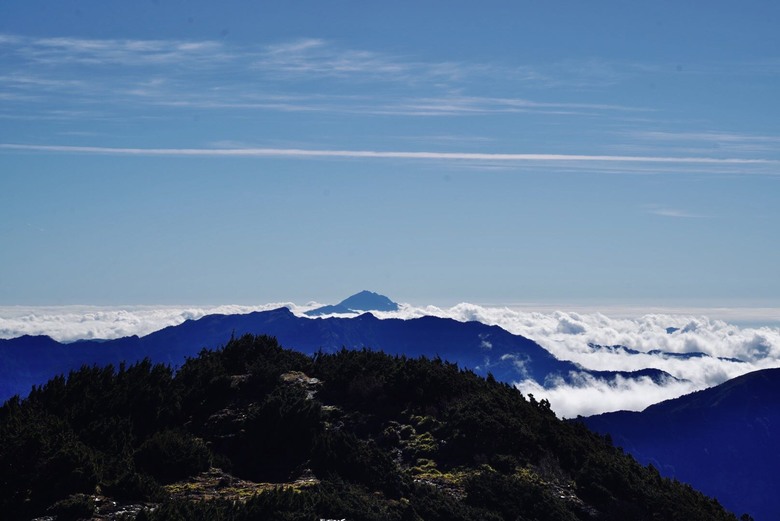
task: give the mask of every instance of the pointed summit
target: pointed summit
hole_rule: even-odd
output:
[[[360,311],[396,311],[399,309],[398,305],[386,296],[370,291],[364,290],[347,298],[335,305],[328,305],[305,312],[310,316],[317,316],[336,313],[356,313]]]
[[[399,307],[397,303],[385,296],[371,291],[364,290],[347,298],[338,304],[352,310],[357,310],[368,311],[372,310],[381,311],[397,311]]]

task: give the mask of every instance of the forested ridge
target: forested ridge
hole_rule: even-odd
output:
[[[735,516],[689,486],[661,477],[654,468],[641,466],[604,437],[590,432],[582,424],[557,420],[547,401],[539,401],[489,377],[485,379],[440,359],[395,357],[363,349],[310,356],[282,348],[272,337],[248,335],[232,340],[219,351],[204,350],[177,370],[145,361],[128,366],[84,367],[34,389],[26,399],[13,398],[0,407],[0,511],[5,519],[27,519],[55,515],[58,521],[83,518],[135,518],[139,521],[177,520],[324,519],[373,520],[736,520]]]

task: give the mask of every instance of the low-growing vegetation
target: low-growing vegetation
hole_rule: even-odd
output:
[[[0,510],[9,520],[56,514],[58,520],[90,517],[96,497],[118,504],[135,502],[141,505],[129,515],[140,521],[281,519],[286,520],[590,520],[736,520],[716,502],[638,462],[580,424],[559,421],[545,401],[538,402],[491,378],[481,378],[441,359],[409,359],[366,350],[308,356],[281,348],[273,338],[248,336],[231,340],[222,350],[204,351],[177,371],[147,361],[117,368],[85,367],[34,389],[26,399],[12,398],[0,410]]]

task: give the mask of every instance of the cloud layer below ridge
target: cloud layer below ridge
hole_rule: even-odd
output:
[[[675,378],[658,384],[648,378],[636,379],[617,378],[612,384],[581,376],[572,382],[550,382],[544,387],[533,381],[522,381],[519,372],[517,386],[523,393],[533,393],[538,399],[548,398],[558,415],[570,417],[623,409],[640,410],[654,403],[718,384],[750,371],[780,366],[780,327],[745,327],[699,315],[680,313],[656,313],[625,317],[616,317],[594,312],[532,311],[502,307],[489,307],[463,303],[450,308],[402,306],[398,312],[375,312],[381,318],[411,318],[430,315],[465,321],[473,320],[501,327],[513,333],[533,339],[560,359],[571,360],[591,370],[632,371],[653,367],[665,371]],[[257,306],[167,307],[142,306],[102,308],[83,306],[46,307],[0,307],[0,338],[44,334],[65,342],[81,339],[106,339],[145,334],[210,314],[235,314],[266,310],[286,306],[299,315],[318,304],[312,303],[301,306],[290,303],[276,303]]]

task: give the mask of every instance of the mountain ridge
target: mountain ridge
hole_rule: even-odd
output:
[[[308,356],[281,347],[273,337],[246,335],[232,338],[222,350],[204,350],[177,370],[147,361],[117,367],[85,367],[38,387],[25,400],[13,399],[0,406],[0,509],[5,517],[16,521],[55,515],[60,521],[89,518],[146,521],[182,520],[243,521],[250,519],[398,521],[649,521],[683,519],[694,521],[736,521],[736,517],[713,500],[640,464],[580,424],[558,420],[546,400],[538,401],[493,378],[483,378],[439,358],[394,356],[375,351],[342,349]]]
[[[591,429],[611,436],[614,441],[644,464],[653,464],[663,474],[689,483],[715,497],[731,510],[748,512],[758,521],[771,521],[780,518],[780,499],[773,491],[780,489],[780,479],[777,475],[780,459],[775,445],[780,436],[780,405],[776,399],[780,394],[780,368],[755,371],[735,378],[716,386],[652,405],[640,412],[621,411],[597,415],[581,419]]]
[[[195,356],[203,348],[216,348],[228,342],[231,337],[247,334],[266,334],[278,338],[282,343],[309,355],[321,350],[332,351],[344,347],[355,349],[366,347],[409,356],[439,356],[474,370],[483,375],[490,373],[500,381],[513,382],[531,378],[541,385],[554,379],[569,381],[577,374],[588,374],[601,380],[612,380],[618,377],[649,377],[658,383],[674,377],[657,369],[650,369],[637,372],[590,371],[572,362],[558,359],[534,341],[508,332],[496,325],[488,325],[475,321],[462,322],[449,318],[427,316],[404,320],[397,318],[380,319],[368,312],[352,317],[299,317],[286,307],[237,315],[216,314],[170,326],[141,337],[135,336],[109,340],[84,340],[63,344],[46,337],[21,337],[9,340],[0,340],[0,399],[4,400],[15,394],[25,395],[34,384],[39,384],[56,375],[77,369],[83,364],[116,365],[123,361],[130,363],[145,358],[179,367],[187,357]]]

